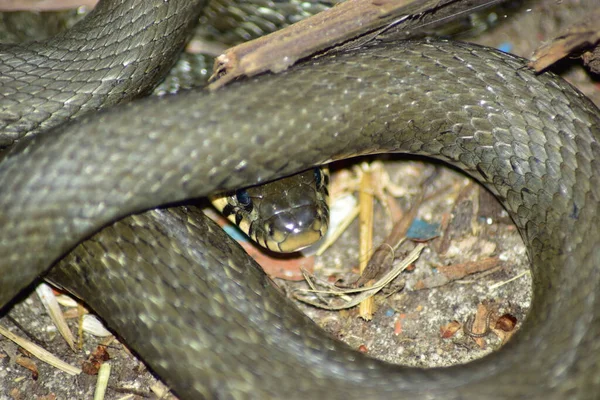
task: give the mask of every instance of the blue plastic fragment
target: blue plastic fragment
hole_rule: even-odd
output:
[[[506,42],[502,42],[498,47],[498,49],[504,52],[509,52],[511,51],[513,47],[512,43]]]
[[[222,227],[223,229],[230,237],[239,242],[247,242],[248,238],[237,226],[229,224],[227,224]]]
[[[417,240],[425,240],[430,239],[439,235],[439,231],[440,223],[429,223],[420,219],[415,219],[409,229],[406,236],[410,239]]]

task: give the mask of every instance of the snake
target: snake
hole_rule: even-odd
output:
[[[194,90],[158,99],[142,99],[111,106],[145,94],[164,68],[158,59],[173,56],[185,40],[188,19],[195,19],[205,4],[181,0],[104,0],[83,23],[47,42],[1,48],[2,143],[15,145],[1,155],[0,167],[0,304],[7,304],[28,284],[54,264],[50,275],[82,297],[180,398],[265,399],[269,398],[532,399],[596,399],[600,390],[600,307],[599,294],[600,120],[598,108],[576,89],[552,73],[536,74],[528,69],[524,59],[486,47],[443,40],[374,41],[355,48],[340,49],[303,62],[283,72],[244,79],[215,92]],[[335,160],[384,152],[410,153],[436,158],[455,166],[482,183],[500,200],[514,221],[528,249],[534,286],[532,308],[517,335],[498,352],[465,365],[425,370],[387,364],[357,352],[328,336],[286,299],[254,261],[217,226],[192,207],[156,208],[276,179]]]
[[[279,253],[293,253],[304,249],[314,244],[326,235],[329,224],[328,190],[329,174],[327,168],[314,168],[294,175],[260,185],[211,196],[210,200],[213,206],[232,222],[254,242],[266,249]]]

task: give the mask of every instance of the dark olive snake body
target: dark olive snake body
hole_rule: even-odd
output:
[[[214,93],[193,91],[159,100],[142,100],[84,117],[46,132],[53,112],[36,110],[44,101],[27,102],[28,94],[13,95],[28,82],[52,102],[76,103],[47,81],[45,90],[32,78],[16,79],[19,64],[34,67],[35,55],[24,64],[19,48],[0,49],[0,114],[7,144],[30,128],[44,133],[20,141],[0,162],[0,305],[9,302],[22,288],[83,239],[121,217],[157,206],[273,179],[332,160],[362,154],[394,151],[428,155],[454,164],[485,184],[505,205],[528,244],[534,279],[534,302],[529,316],[518,336],[497,353],[464,366],[423,370],[388,365],[368,358],[331,339],[285,300],[253,262],[215,226],[192,209],[150,211],[109,226],[65,258],[57,275],[72,286],[182,398],[263,398],[550,399],[596,399],[600,391],[600,313],[599,288],[600,126],[599,110],[574,88],[552,74],[535,75],[524,67],[524,60],[482,46],[439,41],[408,41],[371,45],[310,60],[283,73],[246,80]],[[120,27],[147,40],[143,49],[150,52],[167,26],[178,25],[200,9],[187,9],[190,1],[103,1],[95,15],[99,42],[127,50],[126,33],[106,28],[102,16],[116,17],[135,12]],[[131,91],[120,86],[126,79],[108,67],[96,74],[92,63],[80,63],[79,70],[89,67],[91,80],[108,89],[91,108],[102,107],[103,101]],[[93,55],[92,46],[65,35],[60,45],[73,48],[49,53],[67,59],[82,49]],[[107,64],[125,67],[136,64],[122,54]],[[137,77],[158,74],[155,66],[143,66]],[[103,91],[79,81],[89,97]],[[97,289],[113,293],[100,299],[89,297]]]

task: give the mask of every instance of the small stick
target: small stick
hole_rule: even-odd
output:
[[[505,0],[348,0],[329,9],[281,30],[231,48],[216,58],[208,89],[215,90],[242,76],[251,76],[270,71],[276,73],[286,70],[299,60],[342,44],[359,45],[376,38],[383,33],[393,29],[393,34],[400,32],[404,38],[412,36],[420,29],[449,21],[463,15],[498,3]],[[355,39],[357,43],[349,43]]]

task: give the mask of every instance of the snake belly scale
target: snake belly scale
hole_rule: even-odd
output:
[[[440,41],[407,41],[395,43],[378,43],[309,60],[281,74],[247,79],[214,93],[193,91],[157,100],[140,100],[78,119],[22,142],[3,155],[0,165],[0,304],[6,304],[19,290],[84,239],[121,217],[161,205],[263,182],[334,160],[362,154],[401,152],[426,155],[452,163],[482,182],[504,203],[528,245],[534,280],[534,298],[531,312],[517,337],[499,352],[464,366],[426,370],[392,366],[366,357],[329,338],[294,307],[285,302],[255,264],[215,226],[190,209],[156,210],[132,216],[109,226],[76,248],[63,262],[57,276],[89,302],[144,360],[183,398],[249,398],[574,399],[595,399],[600,391],[600,305],[597,296],[600,283],[600,235],[598,217],[600,202],[600,120],[598,109],[580,93],[552,73],[537,76],[525,68],[522,59],[480,46]],[[114,12],[116,3],[159,9],[152,22],[170,14],[169,25],[184,17],[164,12],[190,2],[164,1],[105,1],[99,12]],[[95,289],[112,293],[100,300],[89,296]],[[90,79],[99,77],[90,69]]]

